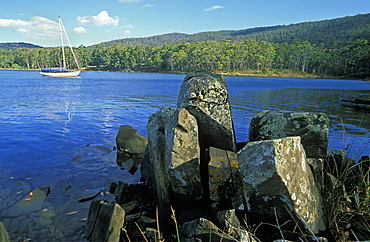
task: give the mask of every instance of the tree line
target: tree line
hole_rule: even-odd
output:
[[[209,31],[192,34],[172,33],[141,38],[127,38],[114,40],[102,43],[105,47],[113,46],[117,44],[122,45],[140,45],[144,47],[149,46],[161,46],[167,43],[180,44],[184,42],[192,43],[210,41],[221,41],[229,40],[235,43],[240,42],[244,42],[248,40],[265,41],[276,43],[283,43],[285,42],[290,44],[294,42],[298,39],[304,40],[317,45],[324,44],[325,47],[332,47],[340,42],[347,42],[362,39],[370,40],[370,14],[358,14],[358,15],[326,20],[310,22],[306,22],[287,25],[282,25],[263,27],[259,27],[237,30],[231,30]]]
[[[251,72],[264,73],[272,70],[277,71],[283,71],[288,70],[323,75],[365,78],[370,76],[370,42],[364,39],[342,43],[338,43],[332,47],[326,47],[322,44],[316,45],[307,41],[297,40],[291,43],[275,43],[264,41],[248,40],[243,42],[221,41],[223,42],[210,41],[190,43],[170,44],[159,46],[143,46],[117,45],[111,46],[97,45],[89,47],[83,47],[73,48],[81,67],[94,70],[163,72],[184,73],[193,71],[204,70],[216,72]],[[61,66],[61,48],[12,48],[10,49],[0,49],[0,68],[13,68],[36,69],[54,66]],[[66,47],[68,68],[75,68],[73,58]]]

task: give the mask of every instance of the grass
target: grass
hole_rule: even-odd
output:
[[[355,164],[348,163],[348,165],[342,168],[336,167],[327,168],[324,190],[324,198],[326,214],[330,231],[335,239],[335,240],[340,242],[356,240],[366,240],[370,238],[370,172],[369,167],[365,164],[370,163],[369,159]]]

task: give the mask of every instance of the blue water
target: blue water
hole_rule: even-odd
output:
[[[135,73],[84,72],[80,78],[55,78],[41,77],[36,71],[0,71],[0,138],[1,165],[19,171],[52,166],[68,162],[87,146],[95,145],[112,148],[115,144],[115,136],[120,124],[128,124],[139,130],[139,134],[146,135],[146,124],[149,116],[163,106],[176,108],[177,97],[184,75]],[[369,138],[369,114],[345,108],[340,105],[340,100],[361,97],[369,95],[370,83],[362,81],[341,80],[301,79],[248,77],[226,77],[231,101],[237,141],[247,140],[249,120],[258,112],[269,109],[296,111],[326,112],[331,117],[331,147],[336,148],[343,148],[343,128],[347,139],[355,138],[360,139]],[[368,146],[364,152],[370,153]]]
[[[89,189],[97,188],[110,181],[123,180],[127,182],[138,182],[138,178],[129,174],[118,167],[113,149],[119,126],[125,124],[131,125],[143,135],[147,135],[146,126],[148,117],[162,106],[176,108],[178,91],[185,75],[165,74],[129,73],[85,72],[78,78],[63,78],[41,77],[37,71],[0,71],[0,72],[0,210],[5,209],[21,198],[21,194],[16,196],[17,191],[31,190],[39,186],[63,187],[67,182],[77,187],[90,186]],[[259,112],[270,109],[304,112],[326,112],[330,118],[330,139],[329,148],[348,149],[348,153],[357,160],[363,155],[370,155],[369,133],[370,129],[370,114],[342,106],[342,99],[363,98],[370,97],[370,82],[347,80],[303,79],[244,77],[226,77],[230,98],[237,140],[244,141],[248,138],[248,128],[251,118]],[[5,225],[11,227],[12,223],[10,219]],[[14,229],[13,234],[22,233]]]

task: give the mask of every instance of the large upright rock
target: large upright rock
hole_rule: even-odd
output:
[[[283,223],[287,221],[294,221],[301,221],[299,224],[301,228],[305,228],[306,223],[315,234],[321,230],[325,230],[325,224],[321,197],[315,183],[311,170],[306,161],[306,155],[300,141],[300,137],[289,137],[287,138],[256,142],[250,142],[238,152],[238,157],[243,183],[244,194],[247,204],[248,210],[253,214],[255,219],[260,219],[264,222],[275,224],[277,218]],[[292,222],[286,225],[292,228],[297,224]],[[258,223],[262,221],[254,221]]]
[[[256,141],[276,139],[292,136],[300,136],[302,141],[301,141],[306,153],[307,157],[312,158],[325,158],[327,153],[329,129],[329,120],[327,115],[323,113],[301,113],[271,110],[267,110],[256,115],[251,121],[249,131],[249,141]]]
[[[166,152],[165,131],[165,126],[170,117],[174,114],[175,110],[168,108],[162,107],[160,110],[150,116],[148,122],[147,126],[148,134],[148,147],[149,159],[145,161],[150,163],[152,169],[152,173],[154,173],[149,176],[153,179],[153,184],[155,196],[157,202],[159,207],[160,213],[160,217],[164,219],[170,218],[170,190],[169,192],[170,185],[167,173],[167,169],[165,161],[166,159],[165,150]]]
[[[177,107],[180,108],[185,108],[197,119],[199,127],[201,146],[207,147],[211,146],[232,151],[236,150],[235,138],[230,105],[226,82],[222,75],[215,74],[207,72],[195,72],[187,75],[184,80],[180,89]]]
[[[102,242],[119,242],[121,235],[121,229],[124,224],[125,212],[120,205],[113,203],[107,203],[103,201],[91,201],[88,217],[87,232],[87,238],[89,241]]]
[[[200,171],[200,151],[198,139],[198,129],[197,120],[185,109],[182,108],[177,110],[167,122],[165,127],[166,133],[165,132],[166,150],[166,165],[169,177],[171,187],[176,198],[183,204],[192,204],[201,199],[203,194]]]

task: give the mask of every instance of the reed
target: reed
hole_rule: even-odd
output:
[[[370,238],[370,172],[369,167],[365,164],[370,163],[369,159],[352,165],[348,164],[345,168],[340,169],[336,167],[327,168],[326,173],[326,177],[324,187],[324,204],[329,228],[332,234],[337,241],[349,241],[352,232],[353,235],[353,239],[357,237],[361,240],[365,240]]]
[[[177,220],[175,215],[175,211],[171,205],[170,209],[171,207],[171,217],[173,220],[175,224],[176,232],[177,241],[180,242],[179,228],[178,225]]]

